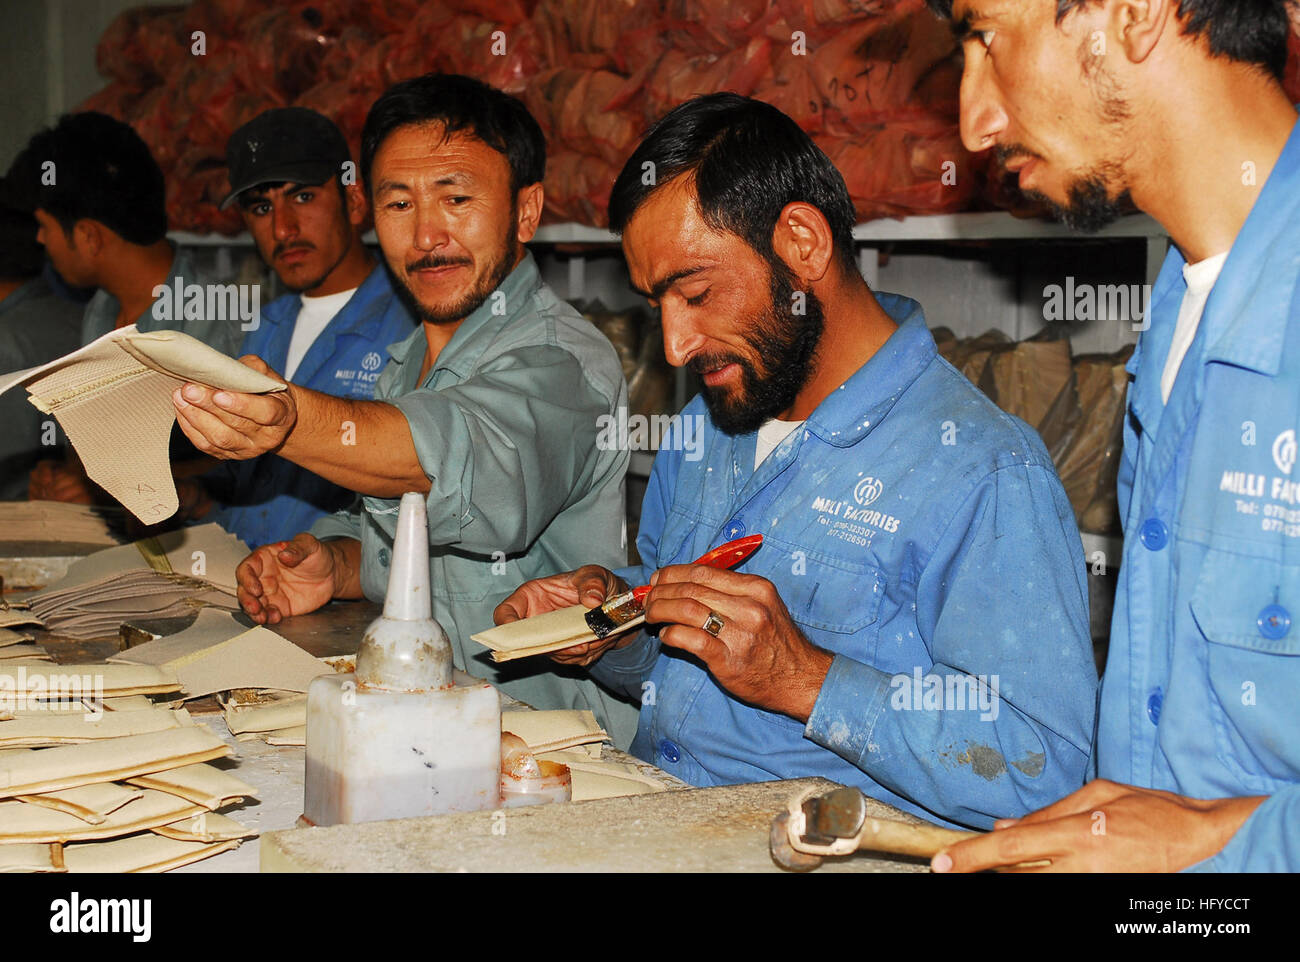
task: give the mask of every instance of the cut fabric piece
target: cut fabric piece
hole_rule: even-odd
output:
[[[245,826],[226,816],[208,812],[203,812],[185,819],[152,829],[156,834],[169,838],[184,841],[193,841],[209,843],[248,838],[257,836],[258,832]]]
[[[0,747],[23,747],[34,748],[68,744],[78,744],[166,730],[190,723],[188,713],[151,708],[141,711],[99,712],[97,717],[93,714],[27,712],[11,721],[0,724]]]
[[[167,792],[201,805],[212,812],[234,801],[258,796],[258,790],[230,773],[206,764],[192,764],[151,774],[128,779],[130,785]]]
[[[200,609],[197,619],[189,627],[179,632],[132,647],[107,659],[111,663],[120,663],[161,665],[231,639],[250,630],[247,626],[239,622],[230,612],[210,608]]]
[[[61,847],[57,844],[42,844],[21,843],[0,846],[0,873],[67,872],[62,855]]]
[[[302,695],[246,708],[226,708],[225,719],[232,734],[237,735],[252,732],[267,732],[306,725],[307,697]]]
[[[45,807],[74,816],[92,825],[102,824],[109,814],[144,795],[144,789],[109,782],[83,786],[46,794],[18,796],[18,800],[33,805]]]
[[[502,730],[514,733],[523,740],[534,754],[558,750],[584,744],[608,740],[609,736],[596,721],[593,713],[588,710],[553,710],[549,711],[514,711],[502,713],[501,722]]]
[[[17,631],[6,628],[0,628],[0,648],[2,648],[23,642],[28,642],[34,640],[34,636],[26,632]]]
[[[43,626],[43,621],[27,607],[12,607],[6,608],[0,608],[0,627],[7,628],[16,625],[30,625]]]
[[[70,695],[85,697],[162,693],[180,690],[180,683],[172,671],[154,666],[92,664],[42,665],[0,663],[0,689],[15,696],[34,698],[64,699]]]
[[[128,835],[180,820],[206,811],[203,807],[173,795],[157,791],[145,791],[141,798],[108,814],[102,822],[93,825],[73,815],[45,807],[17,801],[0,802],[0,845],[16,842],[47,843],[110,838]]]
[[[597,639],[585,620],[589,609],[580,604],[499,626],[471,635],[473,640],[491,649],[491,658],[499,662],[560,650]],[[644,623],[644,613],[628,621],[612,634],[617,635]]]
[[[55,542],[80,545],[117,545],[122,539],[115,533],[123,528],[123,511],[118,507],[92,506],[43,500],[0,502],[0,531],[4,532],[5,540],[13,542]]]
[[[169,463],[169,440],[175,416],[171,393],[186,380],[241,393],[265,393],[286,390],[286,384],[252,370],[181,331],[140,332],[133,324],[106,334],[85,347],[48,364],[0,378],[0,393],[20,384],[26,386],[32,404],[58,420],[81,459],[89,477],[105,489],[146,525],[164,521],[176,512],[178,503]]]
[[[92,842],[69,845],[63,848],[63,857],[68,871],[74,873],[160,872],[204,859],[239,846],[241,840],[236,839],[218,843],[189,842],[166,838],[150,832],[106,842]]]
[[[277,746],[292,746],[301,747],[306,745],[306,725],[267,732],[265,737],[268,745]]]
[[[0,756],[0,798],[31,794],[42,794],[98,782],[122,780],[230,755],[231,748],[202,725],[192,725],[161,732],[123,737],[98,743],[64,746],[40,750],[20,750]]]
[[[0,649],[0,661],[34,661],[43,662],[52,661],[52,658],[44,647],[40,645],[27,643],[17,643]]]
[[[186,699],[234,688],[266,688],[305,693],[312,679],[332,671],[329,666],[273,631],[262,627],[256,627],[231,639],[167,662],[164,668],[175,673],[184,689]]]

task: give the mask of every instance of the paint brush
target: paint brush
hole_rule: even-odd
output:
[[[623,593],[588,611],[585,617],[588,626],[599,641],[644,613],[644,600],[650,589],[651,585],[644,585]],[[705,553],[693,563],[723,569],[730,569],[747,558],[762,544],[763,537],[760,533],[726,543]]]

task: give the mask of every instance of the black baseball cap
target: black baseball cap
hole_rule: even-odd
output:
[[[226,155],[232,189],[219,206],[224,210],[244,191],[262,184],[283,182],[308,185],[322,184],[339,174],[344,163],[352,159],[342,132],[330,119],[315,111],[300,106],[268,110],[238,129],[227,142]]]

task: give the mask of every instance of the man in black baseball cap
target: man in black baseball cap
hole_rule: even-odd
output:
[[[416,323],[393,292],[387,272],[363,245],[361,231],[368,212],[367,199],[356,181],[348,145],[335,123],[315,111],[293,107],[266,111],[236,131],[226,145],[232,190],[221,206],[237,203],[262,258],[291,292],[262,307],[259,326],[246,334],[239,353],[257,356],[291,382],[340,397],[370,401],[389,345],[409,337]],[[219,523],[253,547],[288,538],[353,500],[353,493],[289,462],[270,455],[247,462],[227,462],[201,479],[182,484],[182,502],[191,506],[189,516]]]

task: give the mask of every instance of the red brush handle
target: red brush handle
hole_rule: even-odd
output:
[[[733,568],[751,555],[763,542],[763,534],[756,534],[731,541],[708,551],[693,563],[723,569]],[[639,602],[643,602],[650,589],[650,584],[633,589],[632,595]]]

